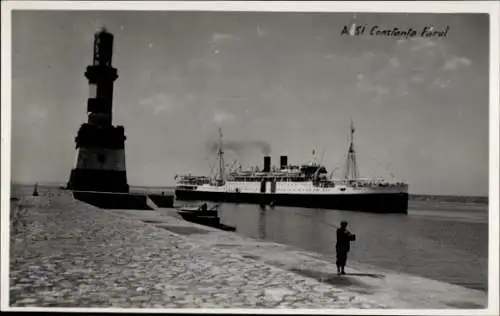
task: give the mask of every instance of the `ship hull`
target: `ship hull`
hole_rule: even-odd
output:
[[[408,206],[408,193],[372,193],[350,194],[288,194],[225,192],[209,192],[205,191],[176,189],[175,194],[177,200],[192,200],[235,203],[264,204],[268,205],[272,203],[278,206],[287,206],[311,208],[317,208],[341,210],[357,211],[377,213],[396,213],[407,214]]]

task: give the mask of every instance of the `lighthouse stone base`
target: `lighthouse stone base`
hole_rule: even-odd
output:
[[[75,140],[78,151],[78,156],[76,166],[71,172],[68,188],[75,191],[91,191],[128,193],[129,189],[126,172],[124,143],[126,138],[124,134],[124,128],[121,126],[106,126],[106,127],[85,123],[81,127]]]

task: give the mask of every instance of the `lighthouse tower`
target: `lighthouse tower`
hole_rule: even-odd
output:
[[[125,136],[123,126],[112,126],[113,83],[118,78],[117,69],[112,67],[113,35],[103,29],[95,34],[92,66],[87,66],[85,76],[89,82],[89,96],[87,104],[87,111],[88,119],[87,123],[82,124],[75,139],[77,152],[77,159],[76,166],[71,172],[68,188],[77,191],[128,192],[129,188],[127,181],[125,161]]]

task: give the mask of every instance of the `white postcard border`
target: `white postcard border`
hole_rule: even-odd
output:
[[[499,84],[499,3],[495,1],[451,1],[447,2],[413,1],[378,2],[374,1],[345,2],[309,1],[288,1],[278,2],[254,1],[126,1],[2,1],[2,34],[1,77],[2,75],[1,116],[1,243],[2,248],[1,265],[1,310],[22,311],[63,311],[86,312],[109,312],[188,313],[242,313],[261,314],[265,313],[282,314],[346,314],[365,315],[369,314],[386,315],[498,315],[499,311],[499,190],[500,179],[499,160]],[[239,11],[296,12],[418,13],[488,13],[490,17],[490,65],[489,158],[489,223],[488,308],[476,310],[455,309],[439,310],[403,310],[399,309],[387,310],[352,310],[302,309],[298,310],[282,309],[132,309],[106,308],[9,308],[9,238],[10,234],[9,207],[10,188],[11,94],[11,10],[49,10],[150,11]]]

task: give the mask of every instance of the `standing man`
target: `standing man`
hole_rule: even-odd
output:
[[[348,231],[347,228],[348,223],[345,221],[341,221],[341,227],[337,229],[337,239],[336,248],[337,260],[336,262],[338,274],[345,274],[345,267],[347,259],[347,255],[350,249],[350,242],[355,240],[356,236]]]

